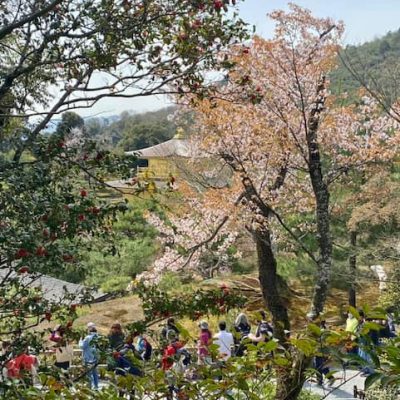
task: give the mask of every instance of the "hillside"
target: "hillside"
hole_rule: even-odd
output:
[[[106,146],[121,151],[141,149],[150,146],[163,142],[171,138],[175,134],[176,126],[171,118],[176,109],[175,107],[168,107],[155,111],[140,113],[133,113],[126,111],[122,112],[118,117],[114,116],[113,120],[106,123],[100,118],[93,118],[85,122],[85,128],[89,135]]]
[[[375,90],[379,90],[390,103],[399,95],[400,61],[400,30],[388,33],[384,36],[357,46],[348,46],[343,50],[339,68],[331,74],[332,90],[337,93],[348,92],[352,92],[360,87],[360,83],[352,74],[344,64],[350,65],[353,70],[369,85]]]

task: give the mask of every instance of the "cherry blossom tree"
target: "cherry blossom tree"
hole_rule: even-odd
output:
[[[209,157],[229,166],[234,173],[228,197],[224,192],[219,209],[236,210],[227,213],[215,223],[215,232],[220,232],[228,221],[236,220],[250,232],[256,245],[260,283],[266,304],[272,315],[276,336],[282,344],[286,343],[285,330],[290,330],[290,320],[285,294],[285,283],[279,274],[275,248],[279,237],[287,237],[314,262],[316,268],[314,290],[309,317],[314,318],[323,311],[329,285],[332,265],[331,194],[334,187],[346,183],[346,174],[350,170],[361,170],[370,164],[393,159],[399,146],[398,123],[384,114],[376,101],[364,96],[355,104],[346,106],[343,97],[334,97],[329,90],[329,74],[336,65],[343,25],[328,18],[322,19],[313,17],[310,12],[292,4],[289,12],[277,11],[270,15],[276,26],[274,38],[268,41],[255,36],[249,47],[237,46],[221,56],[235,65],[223,83],[215,88],[214,96],[201,101],[192,97],[186,98],[188,106],[196,111],[198,131],[193,140],[198,149],[198,157]],[[308,363],[298,351],[288,355],[293,360],[289,367],[277,370],[277,399],[295,399],[301,389],[304,377],[304,367]],[[315,237],[317,252],[308,247],[302,239],[306,235]],[[297,223],[293,226],[293,220],[301,221],[300,215],[312,215],[312,224]],[[191,246],[188,250],[197,251],[197,246]],[[187,258],[182,257],[181,263],[185,265]]]

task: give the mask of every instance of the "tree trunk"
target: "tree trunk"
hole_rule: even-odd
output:
[[[290,325],[287,307],[285,304],[285,297],[283,291],[282,279],[277,273],[277,263],[272,248],[270,231],[265,228],[259,228],[254,233],[258,259],[259,275],[259,279],[264,300],[268,309],[271,313],[274,326],[274,335],[283,344],[286,340],[285,334],[284,330],[290,330]]]
[[[356,308],[356,291],[355,287],[356,279],[356,269],[357,263],[356,252],[357,236],[357,232],[351,230],[350,234],[350,238],[351,252],[349,258],[349,278],[350,282],[349,293],[349,305]]]
[[[289,347],[285,330],[290,330],[290,324],[287,307],[288,295],[283,280],[277,272],[277,265],[271,242],[271,232],[266,228],[259,228],[253,234],[256,244],[258,260],[259,274],[259,279],[264,300],[272,316],[272,320],[274,325],[274,337],[278,339],[281,345],[287,348],[287,355],[291,354],[298,359],[290,360],[288,366],[279,366],[275,369],[277,379],[275,400],[296,400],[301,392],[305,379],[304,372],[306,368],[306,363],[303,357],[293,349],[289,352]]]
[[[308,161],[309,173],[316,203],[316,220],[319,249],[318,268],[311,309],[309,315],[312,319],[320,314],[323,310],[326,299],[330,281],[332,260],[332,242],[330,230],[330,220],[329,205],[330,197],[328,187],[324,179],[321,158],[318,141],[318,133],[320,118],[320,114],[324,108],[324,97],[323,92],[325,88],[325,79],[322,79],[317,92],[317,100],[314,107],[311,111],[306,130],[306,137],[308,153]]]

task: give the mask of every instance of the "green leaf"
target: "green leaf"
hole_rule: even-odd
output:
[[[350,313],[351,314],[357,319],[360,319],[360,316],[356,308],[355,308],[351,306],[350,305],[348,310]]]
[[[321,328],[316,325],[317,324],[310,323],[307,327],[307,328],[309,332],[314,334],[318,336],[321,336],[322,332]]]
[[[237,385],[238,389],[246,391],[250,390],[249,389],[249,387],[246,380],[242,377],[237,380]]]

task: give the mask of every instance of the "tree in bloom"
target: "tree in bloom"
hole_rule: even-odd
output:
[[[278,275],[274,238],[284,235],[309,256],[316,266],[314,292],[308,317],[313,318],[322,313],[328,290],[332,266],[331,195],[333,186],[346,183],[346,174],[349,170],[365,168],[368,164],[392,160],[399,147],[398,123],[384,114],[377,103],[364,96],[355,104],[346,106],[341,97],[334,97],[329,90],[329,73],[335,67],[343,26],[329,19],[317,19],[310,12],[292,4],[290,12],[277,11],[269,15],[276,24],[275,36],[270,41],[255,37],[249,47],[236,47],[223,56],[235,65],[224,83],[217,87],[215,96],[199,101],[192,97],[187,98],[187,103],[197,114],[198,132],[193,139],[199,154],[229,165],[234,174],[229,196],[224,195],[220,208],[237,211],[225,214],[214,226],[218,232],[222,223],[235,219],[251,233],[257,249],[259,278],[264,298],[273,318],[276,337],[286,343],[284,329],[291,329],[282,276]],[[289,369],[281,368],[278,374],[277,399],[295,399],[301,389],[305,362],[297,352]],[[293,220],[304,214],[312,215],[311,233],[306,225],[293,226]],[[316,237],[317,252],[307,247],[301,238],[307,235]]]
[[[159,232],[164,248],[162,256],[155,261],[152,269],[141,274],[138,278],[145,281],[158,282],[165,271],[182,272],[190,272],[205,278],[212,278],[216,272],[228,270],[231,262],[241,256],[239,252],[230,250],[238,235],[238,230],[232,227],[232,223],[228,223],[226,215],[227,209],[221,209],[216,202],[212,207],[212,193],[208,192],[207,199],[201,199],[190,190],[186,190],[185,204],[183,215],[170,214],[167,218],[162,218],[153,212],[148,214],[148,220]],[[220,201],[220,193],[214,200]],[[237,212],[232,206],[232,213]]]

